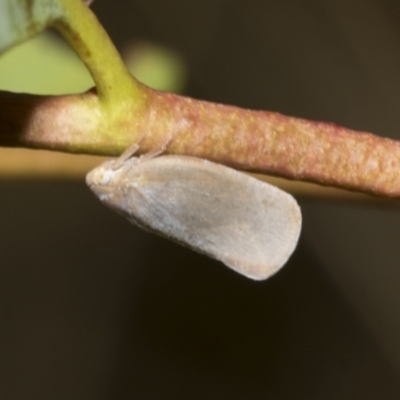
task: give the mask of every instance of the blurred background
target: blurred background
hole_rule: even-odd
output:
[[[0,152],[0,255],[0,399],[226,399],[400,399],[400,249],[398,243],[400,216],[396,202],[375,201],[360,197],[291,186],[301,206],[305,223],[297,250],[283,270],[266,282],[252,282],[230,271],[220,263],[137,229],[102,206],[84,185],[83,175],[101,159],[44,152],[5,149]],[[400,140],[400,3],[396,0],[250,0],[163,1],[159,0],[96,0],[91,6],[136,76],[153,86],[198,98],[256,109],[264,109],[309,119],[328,121]],[[0,89],[52,94],[79,92],[93,85],[84,68],[55,33],[51,31],[9,51],[0,60]]]

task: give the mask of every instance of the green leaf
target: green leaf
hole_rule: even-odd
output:
[[[41,31],[59,17],[63,12],[59,2],[52,0],[0,0],[0,54],[12,46],[25,40]]]

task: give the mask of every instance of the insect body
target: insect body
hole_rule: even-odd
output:
[[[120,164],[113,160],[107,161],[87,174],[86,182],[99,199],[109,207],[125,217],[131,222],[147,230],[169,238],[202,253],[219,260],[234,270],[252,279],[259,280],[268,278],[284,265],[296,246],[301,228],[301,215],[299,207],[292,196],[271,185],[227,167],[201,159],[184,156],[169,155],[148,159],[133,157]]]

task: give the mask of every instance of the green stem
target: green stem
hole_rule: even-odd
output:
[[[119,107],[121,103],[128,102],[131,106],[136,102],[140,107],[146,97],[141,85],[129,72],[107,34],[95,16],[82,0],[58,0],[62,8],[62,12],[59,18],[55,19],[52,25],[61,33],[85,64],[91,74],[96,86],[97,92],[101,103],[107,107]]]

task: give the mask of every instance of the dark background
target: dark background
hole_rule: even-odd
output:
[[[285,268],[270,280],[260,283],[247,280],[214,261],[139,230],[101,206],[82,182],[4,181],[0,183],[0,324],[0,399],[400,399],[400,316],[400,253],[398,236],[400,221],[399,208],[383,204],[299,198],[305,221],[299,247]],[[400,6],[397,0],[247,0],[132,0],[118,1],[96,0],[92,7],[119,49],[135,38],[151,40],[179,51],[189,66],[188,96],[251,108],[272,110],[309,119],[332,121],[352,128],[400,139]]]

